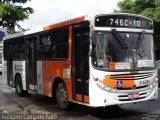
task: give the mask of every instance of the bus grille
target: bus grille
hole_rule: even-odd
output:
[[[124,74],[110,75],[110,79],[121,80],[136,80],[145,79],[153,76],[155,74],[153,72],[149,72],[147,73],[136,73]]]
[[[121,99],[118,101],[130,101],[143,99],[146,97],[138,97],[140,98],[130,99]]]
[[[149,86],[147,85],[143,86],[141,86],[134,88],[135,89],[133,90],[137,89],[135,90],[145,88]],[[132,90],[133,88],[115,88],[118,90]]]
[[[129,95],[119,95],[118,97],[119,101],[129,101],[138,100],[146,98],[147,94],[147,92],[143,93],[140,93],[138,98],[133,99],[129,99],[128,96]]]

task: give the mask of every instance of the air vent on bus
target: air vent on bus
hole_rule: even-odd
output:
[[[133,90],[137,89],[135,90],[145,88],[149,86],[147,85],[143,86],[141,86],[134,88],[135,89]],[[115,89],[122,90],[132,90],[133,88],[117,88]]]
[[[122,74],[110,75],[110,79],[121,80],[134,80],[145,79],[153,76],[153,73],[151,72],[147,72],[149,73],[134,73],[126,74]]]
[[[140,93],[138,98],[133,99],[129,99],[128,96],[129,95],[119,95],[118,97],[119,101],[129,101],[138,100],[146,98],[147,94],[147,92],[143,92],[145,93]]]

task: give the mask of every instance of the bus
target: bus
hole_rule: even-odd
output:
[[[55,98],[59,107],[66,110],[70,105],[70,103],[75,103],[93,107],[101,107],[144,101],[157,99],[158,95],[158,87],[157,70],[155,65],[155,61],[153,32],[153,21],[146,17],[134,14],[120,13],[112,13],[110,14],[105,14],[89,15],[83,16],[58,23],[49,25],[44,27],[5,37],[4,40],[3,50],[4,54],[3,79],[6,80],[10,87],[15,87],[15,91],[17,95],[22,96],[27,95],[27,93],[42,95]]]

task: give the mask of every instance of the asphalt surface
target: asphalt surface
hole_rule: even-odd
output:
[[[150,101],[142,102],[134,104],[126,104],[121,106],[117,106],[101,108],[92,108],[80,105],[74,104],[73,103],[71,109],[66,111],[59,109],[57,105],[54,100],[48,97],[37,95],[32,95],[25,97],[18,97],[15,93],[15,89],[7,86],[5,81],[2,81],[2,77],[0,75],[0,113],[19,114],[45,114],[52,115],[55,117],[52,119],[65,120],[115,120],[160,120],[160,98],[154,101]],[[159,90],[159,96],[160,94],[160,88]]]

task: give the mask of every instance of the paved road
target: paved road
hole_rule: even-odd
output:
[[[132,104],[128,104],[121,106],[116,107],[96,108],[89,108],[84,106],[78,105],[73,104],[71,110],[66,111],[59,109],[55,102],[50,98],[38,95],[34,95],[26,97],[19,97],[13,92],[15,91],[13,88],[7,87],[5,81],[2,81],[1,76],[0,77],[0,112],[4,109],[3,111],[5,111],[9,113],[18,114],[22,114],[20,113],[27,114],[52,114],[57,118],[61,120],[100,120],[104,119],[111,120],[142,120],[142,115],[146,114],[150,114],[150,117],[154,115],[155,118],[159,115],[159,120],[160,120],[160,98],[154,101],[140,102],[142,103]],[[144,119],[147,120],[156,120],[158,119]],[[159,92],[160,94],[160,90],[159,88]]]

